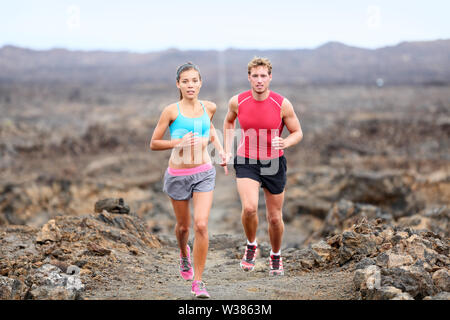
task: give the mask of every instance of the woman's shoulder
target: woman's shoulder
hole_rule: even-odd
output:
[[[171,112],[178,111],[178,109],[177,102],[173,102],[175,103],[172,103],[168,105],[164,108],[164,112],[165,111]]]
[[[177,117],[178,113],[178,110],[177,103],[171,103],[163,108],[162,113],[164,115],[170,118],[170,119],[174,118],[173,119]]]
[[[210,112],[214,113],[216,110],[217,109],[217,105],[213,102],[212,101],[202,100],[202,101],[204,105]]]

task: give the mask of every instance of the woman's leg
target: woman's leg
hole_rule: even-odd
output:
[[[170,197],[175,214],[177,222],[175,228],[175,232],[179,247],[181,251],[182,256],[186,257],[188,253],[186,247],[188,242],[189,236],[189,230],[191,221],[189,205],[189,200],[175,200]]]
[[[213,190],[208,192],[194,192],[193,195],[194,217],[194,229],[195,235],[193,256],[194,258],[194,280],[201,280],[203,271],[205,266],[209,243],[208,230],[208,221],[213,199]]]

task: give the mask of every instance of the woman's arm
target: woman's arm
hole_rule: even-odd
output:
[[[224,150],[217,135],[217,133],[214,126],[211,121],[210,133],[211,131],[210,139],[214,146],[216,150],[218,150],[220,154],[224,153]]]
[[[168,127],[171,120],[171,116],[169,107],[166,107],[163,111],[158,122],[154,131],[151,139],[150,146],[151,150],[165,150],[174,148],[180,143],[182,139],[167,140],[163,140],[164,134]]]
[[[217,108],[216,104],[211,102],[208,102],[208,109],[211,115],[210,118],[211,122],[210,129],[210,140],[213,144],[216,149],[221,153],[224,151],[216,132],[215,128],[212,121]]]
[[[211,118],[210,135],[210,139],[215,148],[219,153],[222,161],[220,165],[224,166],[225,174],[229,174],[226,165],[226,159],[224,150],[222,144],[221,144],[214,126],[212,120],[217,108],[216,104],[211,102],[210,101],[208,110],[210,111],[211,115],[210,120]]]

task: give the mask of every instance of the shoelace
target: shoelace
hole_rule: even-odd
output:
[[[278,256],[273,256],[271,257],[272,265],[272,269],[279,269],[280,265],[280,257]]]
[[[181,260],[182,260],[181,263],[181,267],[183,271],[189,271],[191,267],[191,266],[187,257],[182,257]]]
[[[196,286],[198,290],[206,290],[206,282],[200,281],[198,281],[193,284],[194,288]]]
[[[248,261],[252,261],[256,252],[256,246],[247,246],[246,260]]]

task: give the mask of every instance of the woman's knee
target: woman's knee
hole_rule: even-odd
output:
[[[188,233],[189,231],[189,225],[185,224],[181,224],[177,223],[176,228],[177,231],[181,233]]]
[[[194,228],[195,232],[200,234],[203,235],[207,235],[208,233],[208,222],[209,221],[205,220],[194,221]]]

